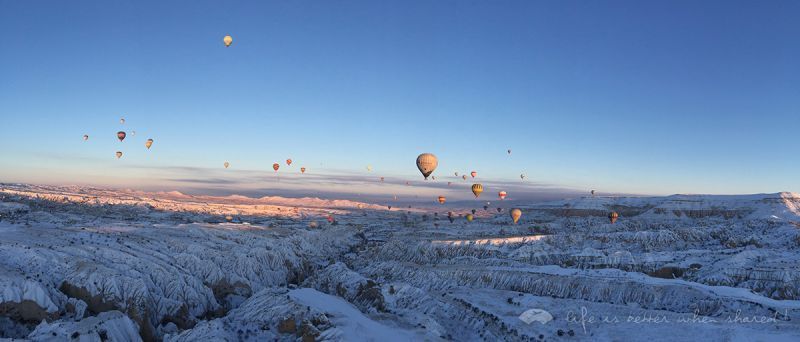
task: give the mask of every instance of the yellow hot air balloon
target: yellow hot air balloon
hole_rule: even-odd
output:
[[[117,151],[116,154],[116,156],[118,159],[122,157],[123,153],[119,151]]]
[[[481,193],[483,192],[483,188],[482,184],[477,184],[477,183],[472,185],[471,189],[476,198],[478,198]]]
[[[436,156],[430,153],[423,153],[418,156],[416,160],[416,164],[419,170],[422,174],[426,180],[434,171],[438,165],[438,160]]]
[[[438,201],[440,204],[444,204],[446,200],[446,197],[444,196],[440,196],[438,197]]]
[[[146,148],[149,149],[150,149],[153,143],[153,139],[148,139],[145,144]]]
[[[468,222],[472,222],[474,218],[473,214],[468,214],[467,213],[466,218]]]
[[[372,171],[372,167],[373,166],[369,165],[365,168],[370,172]]]
[[[225,163],[224,161],[224,167],[227,169],[230,165],[230,163],[226,161]]]
[[[223,39],[223,41],[226,47],[229,47],[232,43],[233,40],[231,36],[230,35],[226,35]]]
[[[518,224],[517,223],[520,218],[522,214],[522,212],[520,209],[516,208],[510,211],[510,214],[514,224]]]

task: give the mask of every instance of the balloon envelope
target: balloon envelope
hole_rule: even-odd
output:
[[[507,195],[506,191],[500,191],[498,194],[499,198],[502,200],[507,197]]]
[[[619,216],[620,215],[616,212],[611,212],[608,216],[609,219],[612,224],[614,224],[617,220]]]
[[[301,167],[300,169],[301,173],[303,173],[307,170],[306,169],[305,167]]]
[[[116,152],[116,156],[118,159],[122,157],[121,156],[124,154],[122,152],[118,151]]]
[[[520,218],[522,214],[522,212],[520,209],[516,208],[515,208],[511,210],[510,214],[514,224],[516,224]]]
[[[292,163],[292,159],[288,159],[286,160],[287,166],[290,166]]]
[[[90,138],[89,137],[88,135],[84,135],[83,138],[84,141],[86,141]]]
[[[153,143],[153,139],[148,139],[145,144],[146,148],[149,149],[150,149]]]
[[[274,163],[273,165],[273,169],[277,172],[280,166],[278,163]]]
[[[483,191],[483,189],[482,184],[477,184],[477,183],[472,185],[471,189],[476,198],[480,197],[479,196]]]
[[[127,134],[123,131],[119,131],[117,134],[117,138],[121,141],[123,141],[125,139],[126,135]]]
[[[474,218],[473,214],[467,214],[466,217],[467,221],[472,222]]]
[[[472,178],[475,178],[477,176],[477,172],[476,171],[472,171],[471,174]]]
[[[223,39],[223,41],[226,47],[229,47],[232,43],[233,40],[231,36],[230,35],[226,35]]]
[[[226,161],[225,163],[224,161],[224,167],[227,168],[230,166],[230,163]]]
[[[438,160],[436,156],[430,153],[423,153],[418,156],[416,160],[416,164],[419,170],[426,180],[432,173],[438,165]]]
[[[446,200],[446,197],[444,196],[440,196],[438,197],[438,201],[440,204],[444,204]]]

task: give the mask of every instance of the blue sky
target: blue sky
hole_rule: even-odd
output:
[[[232,192],[314,194],[325,192],[436,194],[452,172],[478,171],[480,181],[521,193],[566,193],[597,188],[599,192],[636,194],[798,192],[800,113],[800,2],[794,1],[225,1],[0,1],[0,31],[5,36],[0,55],[0,181],[115,186],[148,189],[213,189]],[[438,182],[422,183],[413,161],[422,151],[439,155]],[[293,167],[282,166],[280,183],[270,166],[287,158],[295,160]],[[315,182],[299,179],[298,167],[306,165]],[[114,136],[117,130],[137,131],[120,144]],[[234,44],[225,49],[221,37],[231,33]],[[393,185],[373,183],[380,176],[389,177]],[[463,187],[450,190],[454,196],[468,196]],[[142,146],[148,137],[156,141],[149,152]],[[126,154],[118,161],[113,155],[118,149]],[[227,159],[232,169],[221,169]]]

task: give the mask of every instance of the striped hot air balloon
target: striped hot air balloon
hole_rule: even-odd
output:
[[[476,198],[478,198],[481,193],[483,192],[483,188],[482,184],[479,184],[477,183],[472,185],[471,189]]]
[[[505,191],[500,191],[498,194],[499,198],[502,200],[504,200],[506,198],[507,194],[507,192]]]

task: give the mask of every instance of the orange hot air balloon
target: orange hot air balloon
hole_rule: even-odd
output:
[[[223,39],[223,41],[226,47],[228,47],[232,44],[233,40],[231,36],[230,35],[226,35]]]
[[[520,218],[522,214],[522,212],[520,209],[516,208],[515,208],[511,210],[510,214],[514,224],[518,224],[517,223]]]
[[[273,166],[274,171],[277,172],[280,166],[278,163],[274,163]]]
[[[446,200],[446,197],[444,196],[440,196],[438,197],[438,201],[440,204],[444,204]]]
[[[306,169],[305,167],[301,167],[300,169],[301,173],[305,173]]]
[[[617,220],[619,216],[620,215],[616,212],[611,212],[608,216],[609,219],[612,224],[614,224]]]
[[[123,141],[125,139],[126,135],[127,134],[123,131],[119,131],[117,134],[117,138],[121,141]]]
[[[154,141],[152,140],[154,139],[148,139],[145,144],[146,148],[149,149],[150,149]]]
[[[288,159],[286,160],[287,166],[291,166],[292,162],[292,159]]]
[[[472,185],[471,189],[476,198],[478,198],[481,193],[483,192],[483,188],[482,184],[477,184],[477,183]]]
[[[502,200],[504,200],[505,199],[507,195],[506,191],[500,191],[498,194],[499,198]]]

